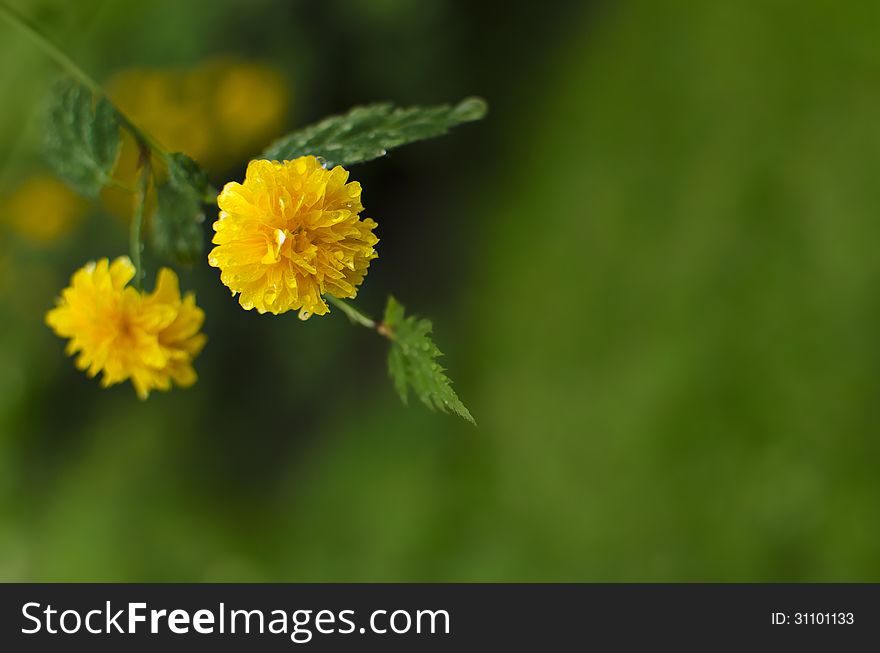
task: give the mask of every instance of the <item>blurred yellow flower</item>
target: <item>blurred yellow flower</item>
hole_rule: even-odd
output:
[[[251,155],[265,147],[271,139],[279,135],[284,125],[284,117],[288,107],[289,94],[280,75],[274,70],[258,64],[226,62],[217,65],[216,81],[212,86],[214,97],[211,107],[218,141],[228,152],[233,162]]]
[[[263,148],[282,131],[291,96],[288,86],[279,72],[262,64],[242,61],[229,57],[207,59],[195,67],[158,69],[132,68],[121,72],[108,82],[108,93],[113,101],[133,122],[156,138],[167,150],[185,152],[209,172],[218,172],[248,158]],[[134,186],[137,178],[139,153],[133,138],[124,132],[123,146],[112,177],[128,186]],[[107,186],[102,193],[103,203],[112,214],[129,219],[133,213],[131,193]],[[151,214],[155,202],[154,193],[150,191],[147,215]],[[158,160],[155,167],[162,168]]]
[[[176,273],[167,268],[160,269],[154,293],[147,294],[127,285],[135,275],[135,269],[128,257],[119,257],[111,264],[106,258],[88,264],[73,274],[70,286],[63,290],[57,306],[46,314],[46,323],[61,337],[70,339],[66,349],[68,355],[78,354],[75,365],[92,377],[103,371],[101,383],[103,388],[130,379],[139,397],[146,400],[151,390],[169,390],[173,382],[180,387],[190,387],[198,379],[191,363],[205,345],[206,338],[200,331],[204,318],[204,312],[196,306],[194,295],[189,292],[181,299]]]
[[[9,196],[0,209],[3,217],[13,230],[35,243],[44,244],[50,243],[70,231],[81,220],[89,205],[63,183],[52,176],[44,175],[37,175],[26,180]]]
[[[210,87],[198,68],[192,71],[175,69],[159,70],[132,68],[121,73],[108,83],[108,93],[113,101],[133,122],[159,140],[165,148],[171,151],[183,151],[204,164],[208,163],[211,154],[210,115],[208,108]]]
[[[218,198],[219,218],[215,223],[214,249],[209,253],[209,265],[221,268],[221,281],[238,295],[242,308],[277,314],[300,308],[300,317],[305,320],[312,314],[324,315],[329,309],[321,295],[326,294],[341,298],[354,298],[372,259],[377,257],[374,246],[379,240],[372,232],[377,225],[372,219],[359,219],[361,186],[358,182],[347,182],[349,173],[340,166],[326,171],[312,155],[281,163],[264,160],[250,161],[243,184],[228,182]]]
[[[154,136],[168,151],[180,151],[189,155],[211,172],[231,165],[261,149],[273,138],[279,135],[289,103],[289,91],[278,71],[261,64],[245,62],[230,58],[208,59],[193,68],[146,69],[134,68],[122,72],[109,82],[108,93],[119,108],[138,125]]]

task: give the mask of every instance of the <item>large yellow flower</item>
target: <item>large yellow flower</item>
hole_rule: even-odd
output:
[[[111,265],[107,259],[89,263],[73,274],[69,287],[63,290],[57,306],[46,314],[46,322],[59,336],[70,339],[66,350],[69,355],[78,354],[75,365],[92,377],[103,370],[101,385],[105,387],[130,379],[139,397],[145,400],[152,389],[169,390],[173,382],[182,387],[189,387],[198,379],[191,363],[205,345],[206,337],[199,333],[204,320],[204,312],[197,307],[192,292],[181,298],[176,274],[166,267],[160,270],[154,292],[147,294],[127,285],[135,275],[135,269],[128,257],[119,257]]]
[[[226,184],[218,199],[220,213],[215,225],[214,248],[209,255],[210,265],[221,269],[221,281],[237,294],[242,308],[277,314],[300,308],[300,317],[306,319],[312,314],[324,315],[329,309],[321,295],[327,294],[340,298],[354,298],[372,259],[377,257],[374,246],[379,240],[372,232],[377,225],[372,219],[359,219],[361,186],[358,182],[348,182],[348,172],[339,166],[327,171],[312,155],[290,161],[280,162],[263,160],[250,161],[243,184],[232,182]]]

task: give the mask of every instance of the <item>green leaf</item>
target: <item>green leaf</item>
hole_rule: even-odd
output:
[[[109,179],[120,149],[120,137],[117,111],[105,97],[96,97],[88,88],[72,81],[67,81],[59,85],[51,100],[49,111],[49,123],[45,148],[49,163],[57,173],[79,192],[89,197],[96,198],[102,188]]]
[[[328,167],[336,165],[351,165],[384,156],[389,149],[412,142],[442,135],[460,123],[477,120],[485,116],[487,109],[485,101],[479,98],[467,98],[455,106],[445,105],[425,107],[396,108],[387,103],[357,107],[345,114],[327,118],[318,123],[287,135],[271,144],[262,154],[262,158],[274,160],[290,160],[305,155],[313,155],[322,158]]]
[[[425,405],[434,410],[453,413],[475,424],[475,420],[452,388],[451,381],[446,375],[444,368],[436,361],[442,354],[430,337],[432,325],[429,320],[412,316],[406,317],[404,307],[398,303],[394,297],[389,296],[381,329],[392,339],[388,360],[389,372],[402,402],[407,403],[410,387]]]
[[[205,192],[209,185],[206,173],[200,167],[197,162],[187,155],[181,152],[170,153],[168,160],[168,168],[169,178],[171,182],[180,187],[189,187],[201,197]]]
[[[202,254],[204,237],[202,225],[204,221],[203,201],[208,185],[206,175],[192,159],[183,153],[172,153],[168,159],[168,179],[157,188],[157,209],[153,218],[152,233],[153,245],[160,254],[177,262],[187,264],[195,262]]]

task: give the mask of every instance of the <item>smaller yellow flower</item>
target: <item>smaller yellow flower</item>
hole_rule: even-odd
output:
[[[206,337],[199,333],[204,320],[204,312],[196,306],[194,295],[189,292],[181,299],[177,275],[167,267],[160,270],[154,292],[147,294],[127,285],[135,275],[135,269],[128,257],[120,257],[111,263],[106,258],[87,264],[72,276],[70,286],[62,291],[57,307],[47,312],[46,323],[61,337],[70,339],[65,351],[70,355],[78,354],[75,365],[92,377],[103,371],[101,386],[107,387],[130,379],[139,397],[145,400],[152,389],[168,391],[173,383],[181,387],[190,387],[198,379],[191,363],[205,345]]]
[[[277,314],[298,308],[302,319],[327,313],[329,308],[322,296],[326,294],[339,298],[354,298],[372,260],[377,257],[374,246],[379,240],[372,232],[378,224],[371,219],[361,219],[361,185],[357,182],[348,182],[348,172],[339,165],[327,171],[314,156],[304,156],[291,161],[253,160],[248,166],[244,183],[228,182],[218,197],[219,218],[215,223],[214,247],[208,258],[210,266],[221,268],[221,281],[238,297],[242,308]]]
[[[47,244],[66,234],[81,220],[87,209],[88,204],[60,181],[50,175],[37,175],[25,180],[9,197],[0,210],[6,222],[19,234],[36,243]]]

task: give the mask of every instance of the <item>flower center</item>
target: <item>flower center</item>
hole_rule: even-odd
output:
[[[276,228],[267,239],[267,251],[261,262],[264,264],[270,265],[279,262],[284,254],[290,257],[290,252],[295,244],[295,236],[303,232],[303,226],[297,226],[292,232],[287,229]]]
[[[267,252],[261,262],[265,264],[272,264],[278,262],[281,257],[281,248],[292,234],[287,229],[283,229],[276,228],[272,234],[271,238],[267,239]]]

